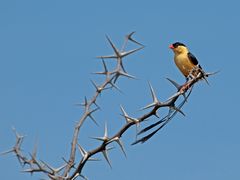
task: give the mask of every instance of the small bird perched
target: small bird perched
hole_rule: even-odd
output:
[[[188,49],[185,44],[178,42],[176,42],[172,44],[168,47],[171,48],[173,50],[174,54],[174,60],[176,65],[181,72],[186,78],[188,80],[190,77],[191,79],[195,77],[200,73],[202,73],[204,79],[205,72],[204,74],[204,72],[199,64],[197,59]]]
[[[185,97],[185,94],[189,88],[193,87],[194,83],[196,83],[200,78],[200,80],[204,79],[208,84],[206,77],[207,77],[214,74],[218,72],[210,73],[205,73],[202,68],[199,64],[197,59],[193,54],[189,52],[188,48],[184,44],[179,42],[175,42],[168,47],[173,50],[174,54],[174,60],[176,65],[181,72],[186,78],[187,82],[181,86],[169,79],[178,89],[178,92],[173,96],[167,100],[172,99],[173,101],[170,101],[172,106],[169,106],[169,114],[158,121],[148,126],[141,130],[138,134],[139,135],[148,131],[156,127],[156,126],[160,126],[158,128],[147,135],[135,141],[132,145],[145,142],[148,140],[161,129],[174,117],[177,112],[184,114],[181,110],[182,107],[191,93],[191,90]],[[178,96],[180,95],[179,92],[182,93],[185,99],[176,107],[175,104],[176,101]],[[173,100],[173,98],[177,98],[175,99]],[[150,104],[151,106],[152,108],[152,104]]]

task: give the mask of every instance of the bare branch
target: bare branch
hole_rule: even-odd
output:
[[[135,32],[132,32],[126,36],[123,44],[121,50],[119,50],[108,36],[106,36],[107,40],[114,52],[114,55],[102,56],[97,56],[102,59],[103,71],[93,73],[99,75],[104,75],[105,81],[99,84],[92,80],[91,81],[96,91],[92,97],[87,99],[87,97],[84,98],[84,102],[80,104],[85,109],[79,120],[74,128],[69,157],[67,160],[63,159],[65,163],[61,166],[57,168],[54,168],[44,161],[39,161],[37,158],[37,145],[35,144],[33,151],[29,158],[22,153],[21,148],[24,136],[18,134],[15,129],[13,129],[16,137],[16,144],[10,149],[0,154],[2,155],[10,153],[14,153],[22,166],[27,165],[27,168],[21,171],[32,174],[37,172],[41,172],[51,179],[56,180],[73,180],[79,177],[87,179],[82,173],[85,164],[89,161],[98,161],[98,159],[94,158],[94,155],[101,153],[111,168],[112,168],[108,153],[112,148],[109,144],[116,142],[126,158],[127,156],[122,140],[122,137],[129,128],[133,126],[139,127],[140,123],[155,116],[160,119],[144,128],[140,131],[136,133],[137,138],[147,132],[148,134],[135,140],[132,145],[145,142],[155,135],[160,130],[168,124],[175,116],[178,113],[185,115],[182,110],[183,105],[184,105],[192,92],[194,85],[203,79],[207,82],[208,77],[217,73],[208,73],[201,71],[196,77],[190,77],[188,81],[182,85],[168,78],[166,79],[169,81],[176,87],[177,91],[166,100],[167,101],[160,102],[150,82],[148,83],[152,100],[152,102],[141,109],[146,111],[139,117],[132,117],[128,115],[124,108],[120,105],[121,112],[125,122],[114,135],[110,136],[108,134],[107,123],[105,123],[104,134],[102,137],[92,137],[101,142],[96,148],[87,151],[78,143],[81,128],[86,119],[90,118],[97,126],[98,124],[92,114],[101,108],[96,103],[103,90],[112,89],[116,89],[121,92],[116,83],[119,77],[123,76],[128,78],[135,79],[135,76],[130,75],[125,69],[123,63],[123,59],[129,55],[141,50],[144,46],[132,37]],[[117,63],[115,68],[109,71],[109,69],[104,59],[115,59]],[[127,44],[130,41],[141,47],[125,51]],[[160,108],[167,108],[168,112],[166,116],[160,117],[157,113]],[[82,157],[80,161],[76,163],[76,148],[78,153],[80,153]],[[184,98],[180,97],[182,94]]]

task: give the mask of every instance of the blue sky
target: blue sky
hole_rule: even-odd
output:
[[[68,158],[74,126],[82,114],[82,109],[74,105],[83,101],[85,96],[90,97],[94,94],[94,89],[90,83],[91,79],[101,84],[102,79],[90,73],[102,69],[101,62],[94,57],[111,54],[112,50],[106,40],[105,35],[109,35],[115,44],[120,47],[126,34],[136,30],[135,38],[147,47],[124,60],[127,71],[139,80],[120,79],[118,85],[124,93],[113,91],[105,91],[98,100],[102,110],[94,114],[101,127],[96,127],[90,120],[86,121],[78,141],[85,149],[89,150],[97,146],[98,142],[93,141],[89,136],[100,136],[103,132],[104,123],[107,122],[110,136],[114,134],[124,122],[120,114],[119,104],[122,104],[130,115],[138,116],[144,113],[137,110],[151,101],[149,90],[147,82],[150,81],[160,100],[164,100],[174,92],[174,88],[164,78],[169,77],[181,83],[185,80],[173,63],[173,54],[168,47],[171,42],[180,41],[188,45],[193,54],[197,56],[203,68],[207,71],[222,70],[219,74],[209,78],[210,86],[203,82],[197,85],[187,104],[183,107],[186,117],[177,115],[173,121],[146,144],[134,146],[129,145],[135,140],[135,128],[131,128],[123,137],[128,158],[124,157],[117,147],[109,154],[114,169],[110,169],[105,161],[95,162],[89,162],[85,167],[82,173],[90,179],[153,179],[176,180],[180,179],[189,180],[216,179],[220,180],[240,178],[239,168],[240,154],[238,105],[240,88],[238,76],[240,63],[238,54],[240,37],[239,12],[240,1],[178,1],[172,0],[167,2],[155,1],[112,1],[108,0],[98,1],[79,1],[47,0],[35,1],[26,0],[18,1],[0,1],[0,124],[0,152],[9,149],[16,141],[11,127],[16,127],[18,132],[26,136],[23,146],[23,152],[27,154],[31,152],[36,141],[38,145],[38,158],[58,167],[63,164],[62,157]],[[14,155],[0,156],[1,179],[16,179],[23,180],[44,178],[43,174],[29,175],[21,172],[21,168]],[[129,48],[135,47],[131,44]],[[153,118],[149,121],[157,120]]]

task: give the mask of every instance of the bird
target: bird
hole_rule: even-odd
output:
[[[186,45],[180,42],[175,42],[168,47],[173,50],[174,54],[174,61],[176,65],[181,72],[185,77],[187,81],[190,79],[192,79],[197,76],[200,72],[202,76],[206,81],[205,77],[206,73],[203,70],[197,59],[188,49]]]

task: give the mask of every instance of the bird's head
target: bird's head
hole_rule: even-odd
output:
[[[184,44],[180,42],[176,42],[172,44],[168,47],[171,49],[172,49],[175,54],[179,54],[184,52],[188,52],[188,50],[185,44]]]

